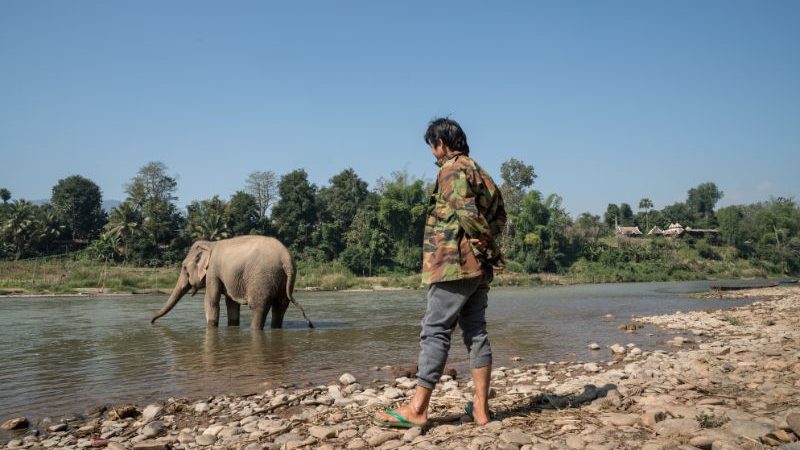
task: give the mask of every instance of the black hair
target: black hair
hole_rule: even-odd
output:
[[[459,124],[455,121],[449,118],[438,118],[431,121],[424,136],[425,142],[429,145],[435,145],[440,139],[450,150],[461,152],[466,155],[470,153],[466,135]]]

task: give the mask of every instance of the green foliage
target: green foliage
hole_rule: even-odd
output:
[[[256,200],[252,195],[242,191],[237,191],[231,198],[228,207],[228,226],[232,235],[264,234],[268,234],[268,221],[261,219],[260,212],[260,208]]]
[[[0,218],[0,240],[2,244],[0,248],[0,255],[11,256],[15,259],[42,254],[47,254],[56,248],[56,241],[63,233],[65,228],[59,221],[51,205],[36,206],[23,199],[18,199],[9,204],[3,206]]]
[[[711,182],[707,182],[701,184],[696,187],[689,190],[688,192],[686,204],[692,213],[692,218],[697,227],[708,227],[714,225],[714,208],[716,204],[723,196],[723,192],[719,190],[715,184]]]
[[[695,243],[694,247],[700,257],[705,259],[714,260],[720,260],[721,258],[720,253],[712,246],[705,240],[700,240]]]
[[[101,262],[106,261],[116,261],[120,255],[119,250],[120,247],[119,238],[115,236],[107,234],[104,234],[95,240],[81,252],[82,259]]]
[[[53,189],[53,205],[36,206],[23,200],[10,201],[10,191],[0,190],[0,258],[21,259],[69,251],[70,237],[91,241],[78,255],[87,264],[120,262],[140,266],[162,266],[180,262],[192,240],[221,238],[246,234],[275,234],[293,251],[301,272],[308,271],[304,286],[337,289],[361,285],[355,276],[383,275],[386,285],[416,287],[419,283],[422,236],[432,185],[401,170],[382,180],[371,190],[352,168],[334,175],[320,190],[309,182],[305,170],[296,170],[281,177],[279,184],[273,172],[253,172],[245,182],[245,190],[236,192],[228,201],[217,197],[191,202],[183,212],[175,206],[177,183],[161,162],[151,162],[143,167],[125,188],[129,198],[111,211],[102,234],[98,236],[100,190],[90,180],[77,176],[62,179]],[[636,216],[628,203],[609,204],[602,217],[585,212],[573,220],[564,209],[560,196],[529,189],[536,177],[533,167],[513,158],[501,165],[502,189],[509,221],[501,241],[510,274],[497,277],[510,285],[550,282],[554,279],[581,281],[634,281],[800,275],[800,209],[793,199],[779,198],[759,203],[714,209],[722,194],[713,183],[703,183],[688,191],[687,200],[655,210],[649,198],[640,199]],[[645,232],[655,225],[665,228],[674,221],[695,228],[718,228],[719,232],[700,236],[687,233],[678,239],[649,236],[635,239],[618,238],[613,231],[615,219],[621,225],[637,225]],[[134,276],[113,282],[123,289],[139,285]],[[92,285],[88,274],[71,286]],[[265,217],[271,206],[271,220]]]
[[[187,206],[187,230],[189,235],[193,241],[202,240],[214,241],[226,238],[231,236],[229,225],[230,218],[228,204],[215,195],[212,199],[200,201],[194,201]]]
[[[686,203],[678,202],[664,208],[661,212],[661,214],[665,222],[672,223],[679,223],[684,226],[691,225],[693,221],[692,222],[693,213]]]
[[[155,265],[157,261],[163,260],[163,252],[177,236],[179,231],[183,226],[183,219],[174,202],[176,199],[177,183],[174,177],[167,175],[167,168],[162,162],[150,162],[141,168],[138,173],[125,188],[128,195],[126,201],[134,211],[141,216],[140,232],[130,237],[130,242],[126,243],[130,257],[131,250],[136,260],[151,265]]]
[[[297,252],[301,252],[307,247],[313,244],[311,238],[317,222],[317,208],[315,197],[317,188],[309,182],[305,170],[299,169],[282,176],[278,186],[280,199],[272,210],[272,221],[279,239],[288,247]]]
[[[123,257],[123,261],[127,261],[132,246],[143,233],[142,225],[143,219],[139,210],[133,207],[130,202],[123,202],[112,210],[108,222],[105,227],[105,233],[102,235],[107,238],[113,238],[117,244],[117,252]]]
[[[745,206],[732,206],[721,209],[716,216],[720,226],[720,234],[723,242],[735,247],[740,257],[757,259],[765,269],[784,274],[795,274],[800,272],[800,209],[793,199],[778,198],[768,201]]]
[[[345,249],[345,232],[350,229],[352,223],[357,213],[364,205],[367,200],[368,194],[367,184],[357,175],[353,169],[349,168],[332,177],[329,181],[330,185],[319,190],[317,197],[317,202],[319,213],[320,230],[318,245],[325,250],[330,260]]]
[[[58,181],[52,189],[51,203],[58,219],[66,228],[67,232],[71,235],[73,240],[78,239],[87,240],[97,237],[106,221],[106,215],[102,208],[102,197],[100,189],[94,182],[79,175],[74,175]]]
[[[604,221],[606,225],[610,228],[614,227],[615,223],[620,224],[620,210],[618,205],[614,204],[608,204],[606,210],[604,214]]]
[[[633,213],[632,209],[629,204],[625,203],[621,203],[619,207],[619,226],[633,226]]]

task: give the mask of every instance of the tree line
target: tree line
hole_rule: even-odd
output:
[[[0,258],[17,259],[77,251],[81,258],[146,266],[170,265],[182,260],[193,240],[216,240],[244,234],[272,235],[283,241],[302,262],[325,263],[336,261],[358,275],[413,273],[420,269],[422,236],[432,183],[400,171],[379,180],[372,189],[353,169],[342,170],[321,187],[310,182],[303,168],[278,176],[272,171],[253,171],[231,198],[213,198],[193,201],[182,211],[176,204],[177,182],[162,162],[149,162],[125,186],[126,199],[107,213],[103,210],[101,189],[92,181],[77,174],[56,182],[49,203],[37,205],[23,199],[13,199],[8,189],[0,188]],[[625,249],[615,237],[615,226],[637,226],[645,233],[655,225],[664,228],[675,221],[694,228],[715,229],[719,232],[689,243],[705,258],[719,258],[721,246],[732,250],[737,258],[754,260],[774,273],[796,274],[800,272],[800,208],[792,198],[777,198],[757,203],[715,209],[723,194],[712,181],[688,189],[686,200],[656,209],[649,198],[640,199],[636,214],[628,203],[610,203],[602,217],[587,212],[573,218],[567,213],[558,194],[545,195],[532,187],[537,176],[533,166],[513,158],[503,163],[499,174],[509,220],[501,241],[511,271],[564,273],[589,264],[616,265],[648,257]]]

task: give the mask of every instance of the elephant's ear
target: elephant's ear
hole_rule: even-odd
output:
[[[210,247],[205,246],[201,245],[197,245],[197,255],[194,260],[195,268],[195,276],[196,284],[200,284],[205,277],[207,272],[210,259],[211,250]]]

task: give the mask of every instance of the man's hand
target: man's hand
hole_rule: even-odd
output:
[[[484,254],[486,250],[487,246],[486,242],[476,238],[471,238],[470,241],[471,245],[477,250],[481,253]]]
[[[498,257],[497,255],[487,255],[488,246],[486,242],[482,240],[475,238],[470,238],[470,243],[474,250],[480,253],[479,257],[480,256],[488,259],[488,263],[496,270],[505,270],[505,261],[502,256]]]

